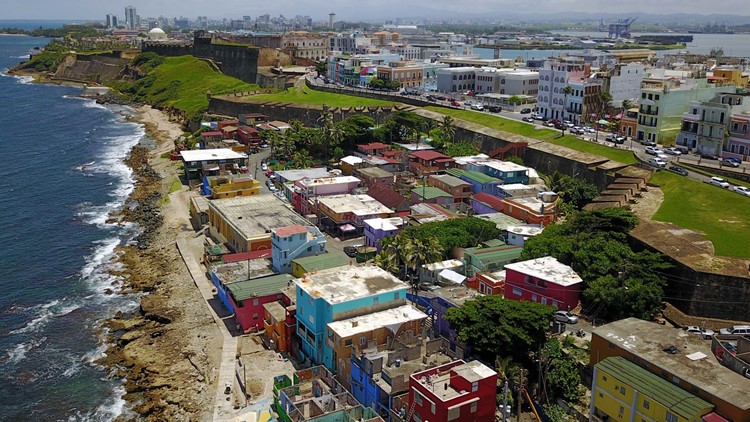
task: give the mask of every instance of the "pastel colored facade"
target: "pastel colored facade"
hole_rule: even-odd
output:
[[[475,215],[480,215],[491,214],[499,212],[503,209],[504,205],[501,198],[482,192],[474,195],[470,200],[470,204]]]
[[[524,225],[518,225],[508,226],[506,229],[507,233],[506,238],[508,244],[517,246],[524,247],[527,240],[541,233],[545,229],[539,225],[526,224]]]
[[[391,209],[386,207],[368,195],[335,195],[318,198],[318,214],[320,223],[328,232],[341,236],[349,236],[362,235],[364,228],[364,221],[368,219],[377,218],[388,218],[394,216],[395,212]]]
[[[287,288],[292,279],[291,275],[285,274],[279,274],[248,280],[235,282],[221,285],[226,293],[222,302],[230,312],[234,313],[235,319],[244,332],[257,331],[264,328],[264,305],[281,300],[283,290]]]
[[[628,361],[621,357],[610,357],[601,361],[594,366],[592,391],[590,407],[591,421],[640,421],[644,420],[682,422],[696,422],[703,421],[702,417],[709,414],[714,406],[710,403]]]
[[[472,185],[472,193],[486,193],[493,195],[497,192],[498,186],[503,185],[502,181],[498,179],[477,171],[457,169],[447,169],[448,174],[461,179]]]
[[[450,208],[455,205],[455,198],[449,193],[435,187],[424,186],[420,187],[413,187],[411,191],[411,197],[412,203],[430,203],[442,205]]]
[[[391,81],[395,81],[399,83],[401,87],[406,89],[422,87],[424,82],[424,68],[420,65],[410,65],[405,63],[401,65],[391,66],[377,66],[377,77],[387,82]]]
[[[497,381],[497,373],[477,360],[467,363],[461,360],[440,366],[412,374],[410,378],[410,391],[409,398],[413,408],[404,420],[432,421],[453,421],[457,420],[469,422],[493,422],[495,418]]]
[[[551,256],[540,258],[505,265],[506,276],[505,283],[505,297],[509,299],[535,302],[547,305],[563,310],[568,310],[576,308],[579,302],[582,280],[579,275],[568,266],[561,263]]]
[[[501,270],[511,263],[520,258],[522,248],[510,245],[500,245],[502,246],[479,248],[466,248],[464,251],[464,259],[466,263],[466,275],[472,277],[478,273],[483,272],[493,272]]]
[[[248,157],[245,153],[239,153],[227,148],[222,148],[218,149],[190,150],[181,151],[180,153],[183,163],[186,180],[199,179],[206,176],[218,175],[221,170],[229,170],[247,165]]]
[[[712,343],[696,335],[687,335],[682,329],[669,326],[664,326],[635,318],[628,318],[597,327],[593,330],[590,348],[590,365],[593,366],[610,357],[619,356],[682,389],[714,405],[714,412],[705,418],[706,421],[723,421],[750,422],[750,385],[746,377],[726,367],[712,354]],[[663,349],[669,345],[675,345],[680,350],[675,354],[664,353]]]
[[[446,317],[448,310],[455,307],[459,307],[468,300],[474,299],[480,295],[477,291],[462,285],[455,285],[457,286],[442,287],[434,291],[435,296],[428,299],[428,306],[433,312],[430,314],[433,332],[436,337],[441,337],[446,340],[451,351],[464,353],[468,352],[468,346],[458,340],[458,333],[451,326]]]
[[[316,226],[308,226],[294,225],[285,227],[275,228],[271,230],[273,268],[276,272],[283,273],[292,273],[292,262],[294,259],[322,254],[326,253],[326,238]]]
[[[723,93],[707,101],[692,101],[688,111],[682,115],[682,123],[681,130],[675,139],[676,145],[682,145],[701,154],[705,154],[717,156],[724,155],[725,152],[731,152],[731,148],[727,134],[731,137],[733,130],[737,131],[740,127],[733,124],[734,116],[743,113],[750,112],[750,96],[745,92],[737,94]],[[739,153],[739,149],[735,147],[735,153]]]
[[[209,196],[213,199],[231,198],[238,196],[251,196],[260,194],[260,182],[254,179],[249,174],[238,174],[240,175],[228,174],[230,175],[208,176],[204,176],[201,188],[201,195]]]
[[[619,133],[624,136],[631,138],[634,137],[637,132],[638,118],[638,108],[636,107],[624,111],[622,116],[618,123],[619,127]]]
[[[708,84],[706,79],[695,79],[683,80],[647,78],[642,81],[638,122],[636,140],[649,140],[662,143],[671,142],[673,139],[663,139],[663,134],[680,129],[683,113],[689,111],[691,101],[705,101],[713,98],[716,94],[734,92],[736,88],[732,85]]]
[[[409,170],[419,176],[422,176],[445,171],[454,166],[455,162],[453,158],[439,152],[430,150],[425,150],[421,151],[416,151],[409,154]]]
[[[328,335],[327,325],[332,322],[394,308],[405,304],[407,285],[389,273],[375,266],[365,266],[363,267],[353,267],[335,268],[308,274],[296,283],[297,313],[297,334],[301,340],[303,354],[313,362],[335,371],[337,362],[334,358],[333,348],[327,343]]]
[[[294,182],[295,192],[292,197],[292,203],[295,209],[302,215],[317,214],[316,206],[317,198],[323,196],[338,195],[347,194],[360,185],[360,179],[353,176],[341,176],[339,177],[303,178]]]
[[[379,218],[364,220],[365,230],[364,228],[365,246],[375,247],[379,253],[382,248],[383,239],[397,235],[400,232],[404,225],[403,219],[399,217],[394,217],[390,218]]]
[[[479,172],[498,179],[502,180],[504,184],[514,184],[518,183],[525,184],[529,184],[529,168],[510,162],[495,160],[487,160],[485,161],[476,161],[467,164],[466,169]]]
[[[750,114],[746,114],[732,114],[729,126],[729,135],[726,146],[724,156],[731,156],[735,154],[744,161],[750,154]]]
[[[712,70],[712,75],[714,78],[718,78],[731,84],[739,88],[745,88],[749,86],[750,76],[743,72],[743,70],[739,68],[720,66],[722,67],[717,67]]]
[[[278,227],[297,225],[310,226],[309,222],[296,213],[272,193],[247,197],[244,196],[210,201],[208,209],[209,234],[216,242],[225,244],[234,252],[246,252],[267,249],[271,250],[271,229]]]
[[[394,184],[396,180],[395,174],[378,167],[365,167],[354,170],[354,175],[362,180],[362,185],[365,186],[370,187],[378,183],[388,185]]]
[[[469,90],[473,91],[477,94],[493,93],[511,96],[515,95],[536,97],[538,92],[539,73],[523,70],[508,69],[493,67],[453,67],[449,68],[437,69],[437,92],[457,92]]]
[[[580,61],[564,61],[555,59],[546,61],[543,68],[539,70],[539,89],[537,97],[537,105],[538,113],[547,118],[552,119],[569,120],[577,124],[591,120],[588,115],[593,107],[593,102],[601,91],[602,81],[590,78],[590,66]],[[565,90],[569,86],[573,91],[566,95]]]
[[[350,392],[352,388],[351,370],[352,366],[350,359],[355,351],[360,351],[385,345],[393,338],[404,332],[420,333],[422,321],[427,318],[426,314],[409,304],[406,304],[398,307],[338,321],[332,322],[327,325],[327,336],[326,343],[333,351],[333,357],[336,367],[335,371],[336,377]]]
[[[472,192],[472,188],[471,184],[456,177],[448,174],[441,175],[430,175],[427,180],[427,184],[428,186],[437,188],[450,194],[453,198],[455,202],[466,202],[471,196]]]
[[[526,198],[506,198],[502,199],[502,207],[499,211],[518,219],[522,221],[526,224],[533,224],[547,226],[557,219],[557,210],[555,202],[545,202],[536,198],[528,197]]]
[[[272,350],[282,353],[286,353],[293,354],[293,348],[294,334],[296,331],[296,305],[294,299],[294,289],[286,289],[282,294],[281,299],[275,302],[270,302],[263,305],[264,311],[264,323],[265,335],[269,341]]]

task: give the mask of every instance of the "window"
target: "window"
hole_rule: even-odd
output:
[[[451,409],[448,411],[448,415],[447,420],[452,421],[450,420],[454,420],[458,418],[460,414],[460,407],[456,407],[458,408]]]
[[[364,346],[367,342],[367,338],[365,336],[361,336],[359,340],[359,344],[362,346]]]
[[[344,343],[345,346],[351,346],[352,344],[352,339],[346,339]]]
[[[536,302],[538,298],[537,294],[533,293],[531,298],[532,302]]]
[[[679,377],[675,376],[672,377],[672,382],[675,384],[679,384],[681,380],[680,379]]]
[[[431,413],[434,414],[435,414],[436,410],[436,406],[435,403],[431,403]]]
[[[253,299],[253,306],[258,306],[258,299]]]
[[[645,409],[649,409],[650,404],[647,400],[643,400],[643,408]]]
[[[378,305],[379,303],[379,299],[378,297],[374,297],[373,300],[373,305]]]
[[[666,422],[678,422],[678,417],[670,412],[668,411],[666,411],[666,416],[665,418]]]
[[[621,388],[620,386],[620,393],[623,395],[625,395],[626,391],[626,389],[623,385]]]
[[[477,401],[476,401],[471,404],[470,411],[471,413],[475,413],[477,411],[478,403]]]
[[[473,382],[472,385],[472,390],[470,391],[475,392],[478,390],[478,382]]]
[[[607,379],[608,379],[606,375],[603,375],[602,377],[603,381],[607,381]]]
[[[400,296],[399,292],[395,292],[394,295],[394,300],[398,300],[400,297]]]
[[[414,393],[416,403],[420,406],[423,404],[423,400],[422,395],[415,390]]]
[[[520,288],[518,288],[514,287],[512,290],[512,294],[517,296],[521,296],[522,294],[522,292]]]

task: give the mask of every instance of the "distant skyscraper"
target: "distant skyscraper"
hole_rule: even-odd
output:
[[[117,16],[111,14],[107,14],[106,17],[106,27],[109,28],[116,28],[118,23],[118,21]]]
[[[125,9],[125,16],[126,24],[127,28],[132,29],[136,29],[137,27],[137,15],[136,8],[132,6],[127,6]]]
[[[336,14],[332,12],[332,13],[329,14],[329,25],[330,29],[334,29],[334,24],[336,16]]]

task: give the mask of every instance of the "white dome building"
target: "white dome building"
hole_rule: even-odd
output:
[[[157,27],[152,29],[148,32],[148,39],[152,41],[165,40],[167,39],[167,34],[161,29]]]

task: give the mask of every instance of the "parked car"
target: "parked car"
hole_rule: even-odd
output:
[[[678,156],[682,154],[677,148],[676,148],[670,147],[672,148],[665,148],[664,151],[665,154]]]
[[[572,324],[576,324],[578,321],[578,317],[574,314],[571,313],[567,311],[557,311],[554,316],[555,321],[563,322],[565,323]]]
[[[596,132],[595,128],[594,128],[590,126],[586,126],[585,128],[584,126],[584,131],[588,133],[594,133]]]
[[[534,120],[533,118],[528,116],[524,116],[522,119],[522,121],[527,122],[534,122]]]
[[[708,329],[701,329],[700,327],[696,326],[689,326],[684,329],[688,332],[699,335],[705,339],[711,339],[715,334],[716,333],[712,330]]]
[[[674,165],[670,166],[669,166],[668,170],[684,176],[688,176],[688,171],[682,167]]]
[[[736,161],[727,158],[721,160],[721,164],[724,165],[730,166],[735,168],[740,166],[740,163]]]
[[[727,160],[730,160],[735,162],[741,165],[742,161],[740,158],[736,157],[728,157]]]
[[[482,111],[484,110],[484,106],[481,104],[472,104],[471,107],[472,110]]]
[[[745,335],[750,334],[750,325],[736,325],[728,328],[724,328],[720,330],[720,334],[727,335]]]
[[[264,171],[264,172],[269,170],[268,165],[266,162],[262,162],[261,165],[261,170]]]
[[[522,114],[528,114],[532,113],[532,110],[529,108],[524,108],[519,112]]]
[[[709,183],[722,188],[729,189],[730,185],[727,181],[719,177],[711,177]]]
[[[641,144],[642,145],[654,147],[656,147],[656,142],[651,140],[644,139],[639,141]]]
[[[664,160],[658,157],[654,157],[649,160],[649,164],[660,168],[664,168],[667,166],[667,162]]]
[[[354,245],[350,246],[347,246],[343,248],[344,253],[348,256],[352,258],[356,257],[359,252],[359,248],[364,245]]]
[[[490,112],[496,113],[502,111],[502,108],[499,106],[488,106],[487,109]]]
[[[702,159],[709,160],[717,160],[720,159],[716,156],[709,154],[700,154],[700,156]]]
[[[676,354],[680,351],[679,350],[676,346],[672,345],[669,346],[663,349],[664,352],[671,354]]]
[[[737,352],[737,348],[735,344],[728,342],[721,342],[721,344],[731,355],[735,356]]]
[[[679,151],[682,154],[688,154],[689,152],[688,148],[683,146],[678,146],[674,148]]]
[[[733,191],[742,195],[750,197],[750,188],[748,188],[744,186],[736,186],[732,188]]]
[[[433,102],[437,100],[437,98],[435,96],[429,95],[425,98],[429,101]]]
[[[651,155],[655,155],[655,156],[663,152],[662,150],[654,146],[647,146],[645,149],[645,153]]]
[[[543,116],[538,114],[532,114],[531,117],[535,120],[543,120]]]
[[[260,144],[260,148],[263,148],[264,149],[269,147],[268,143],[264,142]]]
[[[455,101],[451,101],[450,105],[454,107],[459,107],[462,105],[459,102]]]
[[[570,129],[570,133],[575,134],[584,134],[584,130],[578,127],[574,127]]]
[[[612,142],[616,144],[623,144],[625,141],[625,137],[613,134],[608,134],[606,137],[606,141]]]

